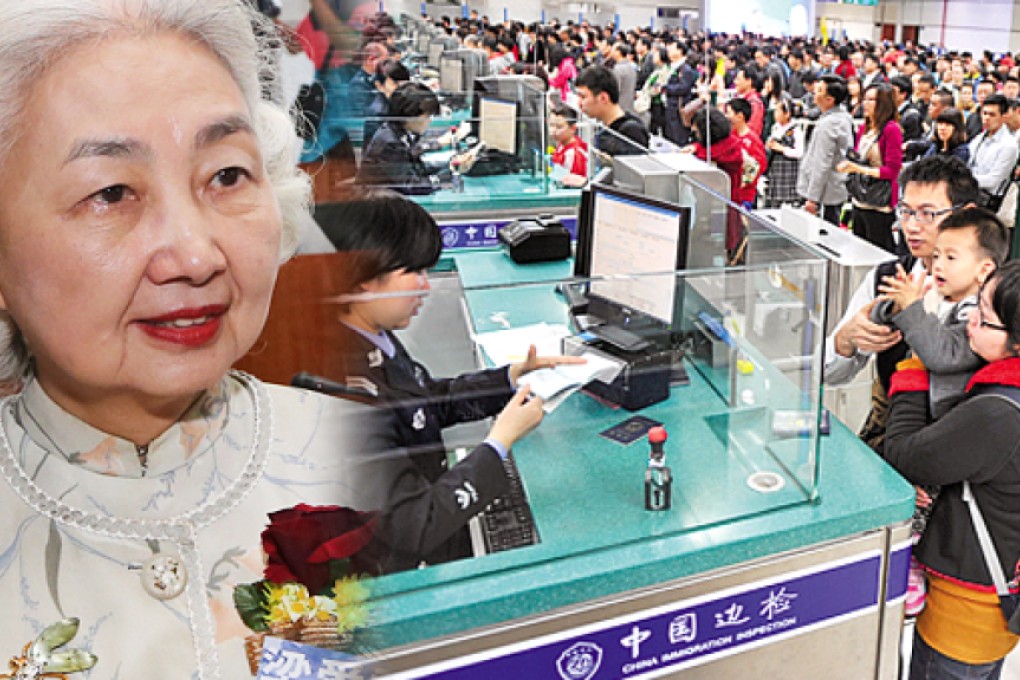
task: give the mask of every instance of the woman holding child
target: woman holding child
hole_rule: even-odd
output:
[[[930,423],[928,370],[916,365],[904,366],[892,376],[891,408],[883,457],[914,484],[943,486],[923,536],[915,550],[915,557],[925,567],[929,579],[927,605],[917,620],[910,670],[910,680],[951,677],[999,678],[1005,656],[1015,647],[1018,637],[1009,631],[964,499],[964,482],[969,482],[976,502],[986,522],[1002,568],[1008,579],[1014,575],[1020,540],[1020,432],[1020,263],[1010,262],[994,273],[980,291],[977,306],[968,318],[966,329],[970,348],[988,363],[970,378],[964,400],[936,422]]]

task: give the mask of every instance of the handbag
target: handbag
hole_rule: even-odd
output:
[[[647,89],[642,88],[637,94],[634,104],[634,108],[637,113],[646,113],[651,107],[651,96]]]
[[[887,207],[891,204],[892,190],[891,181],[882,179],[869,177],[855,172],[849,178],[847,184],[847,190],[852,199],[860,205],[868,207]]]
[[[872,177],[859,173],[851,173],[848,178],[846,188],[853,201],[865,207],[880,208],[886,208],[891,205],[892,195],[892,181]],[[847,151],[847,159],[859,165],[871,167],[870,163],[853,148]],[[882,138],[883,130],[878,135],[873,143],[877,145]]]
[[[857,203],[866,206],[883,208],[891,205],[892,193],[892,184],[890,180],[875,178],[859,173],[851,173],[847,181],[847,190],[851,198]],[[861,165],[868,166],[867,162],[858,155],[853,149],[847,152],[848,160]]]

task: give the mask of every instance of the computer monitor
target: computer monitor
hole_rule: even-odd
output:
[[[482,118],[481,113],[482,99],[497,99],[505,102],[516,101],[516,136],[514,153],[518,167],[524,168],[535,167],[540,170],[541,163],[535,163],[535,159],[542,159],[547,145],[546,104],[544,84],[538,77],[527,75],[499,75],[476,78],[472,85],[474,101],[472,117],[475,122],[475,135],[482,139]]]
[[[468,48],[460,47],[443,52],[440,72],[441,88],[447,92],[462,92],[465,96],[464,101],[457,102],[458,106],[466,104],[470,105],[476,79],[486,74],[487,61],[484,53]],[[460,61],[461,74],[457,76],[452,73],[453,64],[448,65],[450,72],[447,76],[452,84],[456,84],[458,78],[460,85],[455,88],[448,87],[443,75],[444,71],[444,61],[455,59]]]
[[[479,141],[485,143],[487,148],[514,155],[517,151],[517,121],[518,103],[487,96],[481,96],[478,103]]]
[[[459,93],[463,92],[465,83],[464,74],[464,62],[457,56],[451,56],[445,55],[441,57],[440,68],[440,87],[443,92],[448,93]]]
[[[579,225],[578,251],[587,262],[591,281],[588,294],[589,314],[611,324],[639,331],[678,330],[683,297],[682,283],[674,273],[686,268],[690,210],[678,205],[600,185],[592,185],[585,225]]]

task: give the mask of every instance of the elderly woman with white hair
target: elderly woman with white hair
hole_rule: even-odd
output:
[[[359,481],[344,470],[346,435],[359,407],[326,396],[261,383],[229,369],[252,345],[265,322],[278,265],[293,247],[293,225],[307,218],[308,180],[291,163],[296,139],[291,119],[262,95],[273,90],[259,17],[241,0],[21,0],[0,3],[0,275],[0,379],[22,381],[22,391],[0,403],[0,595],[5,613],[0,630],[0,667],[54,623],[72,616],[81,620],[79,635],[67,647],[82,648],[98,659],[88,678],[236,678],[248,676],[243,640],[247,631],[232,604],[233,586],[262,578],[261,537],[267,514],[300,503],[353,505]],[[525,418],[515,435],[534,425]]]

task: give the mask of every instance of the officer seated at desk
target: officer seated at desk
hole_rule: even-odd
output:
[[[469,131],[466,125],[455,133],[448,132],[429,140],[425,135],[433,118],[440,110],[439,100],[435,93],[426,86],[411,81],[398,86],[389,97],[389,113],[365,149],[356,179],[358,184],[383,186],[406,195],[425,195],[438,191],[451,177],[447,158],[440,164],[429,164],[424,157],[426,153],[451,144]]]
[[[542,421],[542,400],[530,397],[527,388],[516,390],[517,380],[531,371],[564,363],[580,363],[578,357],[537,357],[533,346],[524,361],[447,379],[434,378],[424,366],[413,359],[392,331],[407,328],[430,290],[426,270],[437,263],[442,247],[440,228],[424,208],[409,200],[386,191],[371,191],[357,199],[317,208],[316,218],[338,251],[349,256],[340,274],[343,283],[339,309],[339,342],[336,373],[327,377],[364,392],[369,402],[388,408],[395,414],[397,443],[408,452],[415,468],[396,476],[391,488],[385,489],[384,515],[390,528],[390,571],[413,568],[423,561],[432,564],[471,556],[467,522],[510,486],[502,466],[512,445]],[[457,423],[479,420],[497,416],[485,440],[454,467],[449,468],[441,430]]]

